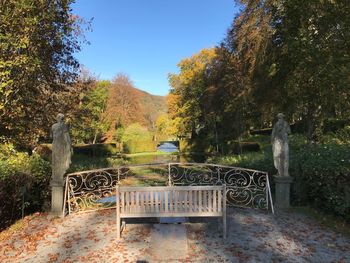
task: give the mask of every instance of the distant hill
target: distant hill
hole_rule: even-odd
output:
[[[161,96],[153,95],[141,90],[137,89],[135,89],[136,94],[139,91],[140,103],[144,118],[146,119],[146,123],[147,127],[151,128],[155,128],[155,122],[158,117],[161,113],[163,113],[167,112],[167,109],[166,100],[165,96]]]
[[[152,95],[144,91],[135,88],[132,83],[128,78],[121,76],[114,80],[112,84],[108,89],[109,93],[106,112],[106,117],[112,125],[106,135],[106,141],[108,142],[112,141],[116,130],[120,125],[125,127],[133,123],[137,122],[151,130],[155,129],[155,122],[159,115],[167,111],[166,100],[164,96],[160,96]]]

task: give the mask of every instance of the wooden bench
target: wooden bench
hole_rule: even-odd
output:
[[[117,228],[117,237],[120,238],[121,232],[121,218],[135,218],[158,217],[223,217],[223,238],[226,239],[226,185],[220,186],[184,186],[162,187],[128,187],[116,186],[116,206]]]

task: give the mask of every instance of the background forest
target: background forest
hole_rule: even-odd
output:
[[[305,1],[240,1],[241,11],[234,20],[225,38],[218,47],[203,50],[189,58],[182,60],[178,65],[180,74],[170,74],[169,78],[172,89],[169,96],[169,113],[172,118],[179,118],[178,131],[196,136],[213,138],[223,152],[227,142],[236,139],[252,130],[270,127],[277,113],[284,112],[297,130],[305,134],[309,142],[316,142],[322,140],[322,135],[336,128],[342,128],[350,124],[349,115],[350,106],[349,102],[350,50],[349,42],[350,34],[349,1],[321,1],[317,0]]]

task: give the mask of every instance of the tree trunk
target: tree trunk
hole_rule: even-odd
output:
[[[215,127],[214,125],[215,133],[215,139],[216,149],[216,153],[219,153],[219,142],[218,137],[217,124],[215,120]]]
[[[306,133],[307,141],[310,145],[313,142],[314,136],[315,127],[313,119],[312,114],[308,113],[306,117]]]
[[[98,133],[98,131],[96,131],[94,136],[93,143],[94,144],[95,144],[97,139]]]

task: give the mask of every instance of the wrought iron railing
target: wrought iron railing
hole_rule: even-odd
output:
[[[105,209],[115,207],[115,187],[117,184],[126,185],[216,185],[226,184],[227,190],[227,201],[228,205],[243,207],[250,207],[269,210],[273,210],[268,174],[265,172],[242,168],[211,164],[189,163],[163,163],[159,164],[131,165],[72,173],[67,175],[66,179],[65,202],[65,210],[69,213]]]
[[[270,193],[268,174],[265,172],[254,170],[235,167],[226,166],[211,164],[186,163],[186,164],[175,163],[170,165],[169,177],[173,185],[217,185],[226,184],[227,190],[227,201],[228,205],[243,207],[250,207],[264,209],[268,209],[269,204],[268,204]]]
[[[111,168],[102,169],[92,170],[68,174],[66,178],[65,199],[65,206],[67,206],[69,215],[71,212],[86,211],[96,209],[112,207],[116,204],[113,201],[109,202],[100,202],[101,199],[113,195],[115,187],[119,180],[118,173],[119,169]]]

